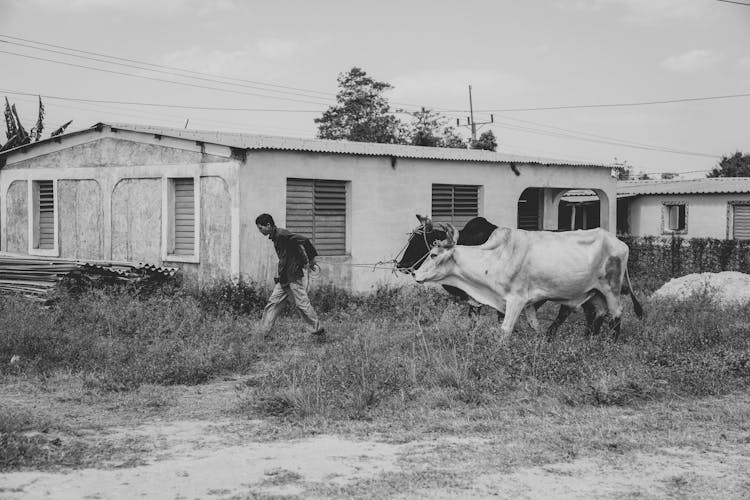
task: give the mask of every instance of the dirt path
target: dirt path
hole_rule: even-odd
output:
[[[54,415],[66,424],[59,431],[62,439],[82,439],[99,450],[111,448],[113,452],[94,461],[96,468],[0,473],[0,498],[9,500],[46,498],[55,499],[209,498],[224,499],[265,498],[531,498],[750,498],[750,436],[740,417],[740,432],[720,441],[696,440],[694,446],[671,447],[662,445],[613,451],[592,449],[561,462],[561,454],[531,456],[538,444],[512,430],[499,434],[493,432],[467,437],[460,432],[402,434],[356,426],[325,434],[276,422],[250,420],[232,410],[238,380],[226,380],[198,387],[145,388],[134,394],[90,398],[71,380],[59,381],[44,387],[22,382],[0,387],[0,399],[40,415]],[[701,408],[714,403],[703,402],[685,411],[708,416]],[[603,426],[613,420],[611,414],[603,413]],[[532,426],[529,436],[539,435]],[[543,442],[542,449],[554,446]],[[622,415],[634,413],[624,409]]]
[[[49,498],[54,499],[211,498],[304,497],[371,496],[453,498],[457,497],[544,498],[617,498],[628,497],[651,498],[746,498],[750,493],[750,457],[735,454],[701,453],[687,449],[665,449],[657,453],[631,453],[616,457],[588,457],[566,462],[479,475],[467,481],[416,489],[407,484],[399,485],[401,475],[414,473],[414,467],[426,470],[442,460],[447,446],[461,446],[474,450],[467,463],[457,464],[457,470],[471,471],[473,461],[494,445],[491,440],[446,438],[397,444],[373,440],[356,440],[327,435],[302,439],[267,442],[244,442],[218,422],[192,420],[108,430],[107,438],[121,440],[147,438],[160,445],[138,465],[116,463],[105,469],[88,469],[65,472],[20,472],[0,474],[0,497],[7,499]]]

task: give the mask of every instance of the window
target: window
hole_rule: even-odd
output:
[[[286,226],[289,231],[303,235],[309,238],[321,256],[346,255],[346,237],[347,181],[288,178],[287,185]]]
[[[730,237],[734,239],[750,239],[750,202],[730,202],[732,227],[731,225]]]
[[[431,213],[433,222],[438,223],[451,223],[459,229],[463,228],[468,221],[479,215],[479,186],[473,185],[464,185],[432,184],[432,206]]]
[[[56,182],[52,180],[37,180],[29,182],[29,212],[31,216],[29,220],[29,254],[54,256],[58,256],[57,233],[57,215]]]
[[[35,203],[36,207],[35,214],[36,227],[35,236],[35,248],[44,249],[54,249],[55,227],[54,212],[55,202],[53,180],[35,181]]]
[[[198,262],[199,256],[199,229],[200,217],[198,183],[195,177],[186,177],[184,178],[166,178],[166,192],[167,208],[165,218],[167,222],[164,226],[166,246],[163,251],[163,260],[187,262]]]
[[[687,233],[687,205],[683,202],[681,203],[670,202],[664,203],[663,214],[663,232],[670,234],[683,234]]]

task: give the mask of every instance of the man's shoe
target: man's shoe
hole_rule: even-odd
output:
[[[316,330],[310,333],[314,337],[321,338],[325,337],[325,328],[321,327]]]

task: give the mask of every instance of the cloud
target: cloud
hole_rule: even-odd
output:
[[[742,70],[746,70],[750,71],[750,56],[746,56],[739,59],[736,64],[736,67]]]
[[[256,42],[256,46],[261,56],[271,60],[286,58],[297,52],[299,45],[296,41],[291,40],[273,39],[264,39]]]
[[[705,2],[698,0],[558,0],[557,4],[558,8],[565,11],[580,12],[598,12],[606,9],[617,8],[622,9],[625,13],[624,19],[629,22],[644,24],[657,22],[669,19],[698,19],[705,15]]]
[[[457,70],[453,71],[430,71],[396,77],[389,82],[395,87],[390,98],[394,101],[403,100],[427,105],[431,105],[438,102],[442,103],[459,100],[468,100],[468,84],[472,85],[476,102],[478,95],[484,95],[485,101],[491,95],[495,98],[519,94],[528,88],[528,83],[525,78],[492,70]]]
[[[681,72],[687,72],[698,71],[708,69],[715,65],[723,57],[719,53],[709,50],[695,50],[682,54],[669,57],[661,61],[661,66],[669,70]]]

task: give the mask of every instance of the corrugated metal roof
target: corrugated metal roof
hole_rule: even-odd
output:
[[[619,181],[617,187],[618,196],[623,195],[677,194],[699,194],[722,193],[750,193],[750,177],[722,177],[720,178],[686,179]]]
[[[513,155],[489,151],[387,144],[296,138],[250,134],[184,129],[145,125],[118,123],[101,123],[91,128],[103,125],[117,129],[186,139],[244,149],[259,150],[276,150],[299,151],[407,158],[486,162],[550,165],[591,166],[611,168],[610,164],[580,163],[563,160]]]

